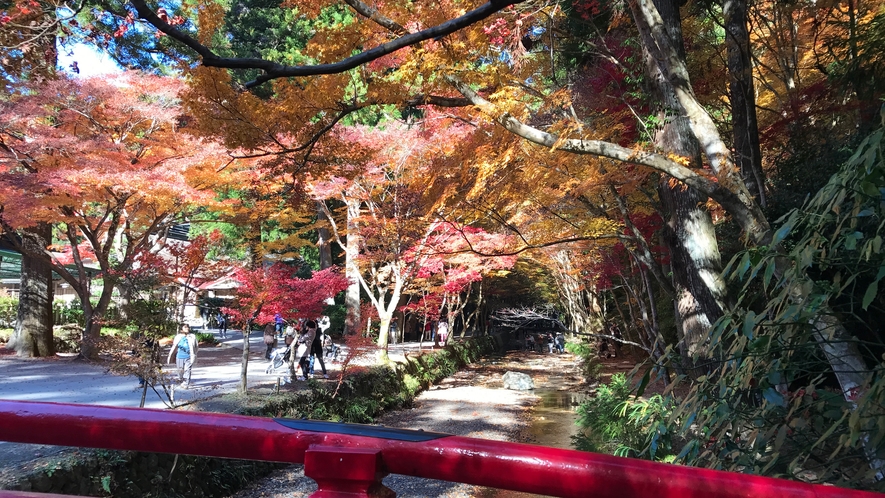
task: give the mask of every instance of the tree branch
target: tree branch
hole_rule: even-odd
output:
[[[406,47],[417,44],[424,40],[440,38],[480,21],[509,6],[519,3],[524,0],[491,0],[474,10],[436,26],[415,33],[411,33],[334,63],[305,66],[287,66],[264,59],[256,58],[228,58],[220,57],[207,47],[189,35],[177,29],[160,19],[147,5],[145,0],[130,0],[139,16],[173,39],[195,51],[201,57],[204,66],[232,69],[261,69],[265,74],[246,84],[246,88],[253,88],[271,80],[280,78],[342,73]]]
[[[557,135],[542,131],[521,122],[508,113],[499,113],[493,104],[480,96],[466,84],[456,77],[448,75],[444,78],[466,98],[510,132],[531,142],[550,148],[572,153],[598,156],[633,164],[642,165],[666,174],[682,182],[715,200],[744,227],[752,224],[758,217],[741,200],[740,195],[726,188],[718,182],[700,175],[696,171],[682,165],[660,154],[630,149],[608,142],[596,140],[564,139]]]

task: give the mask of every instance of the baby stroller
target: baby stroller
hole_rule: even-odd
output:
[[[276,373],[277,369],[282,367],[288,363],[291,352],[291,347],[288,345],[277,348],[272,352],[270,362],[266,370],[266,374]]]

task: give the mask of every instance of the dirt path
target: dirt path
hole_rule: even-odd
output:
[[[426,430],[494,440],[533,443],[538,443],[539,434],[533,431],[533,414],[542,398],[532,392],[521,392],[503,389],[502,375],[508,371],[518,371],[531,375],[536,387],[535,392],[579,392],[583,385],[575,357],[569,354],[560,355],[514,352],[500,358],[491,358],[470,366],[427,390],[417,398],[412,408],[388,413],[378,421],[385,426]],[[315,483],[304,476],[302,466],[296,465],[279,471],[234,495],[235,498],[275,498],[308,496],[317,489]],[[385,485],[394,490],[398,497],[467,497],[495,495],[493,491],[471,485],[393,475],[384,480]],[[568,447],[570,427],[559,427],[555,432],[562,447]]]

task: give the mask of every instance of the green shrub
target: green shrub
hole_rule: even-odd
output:
[[[407,373],[403,375],[403,380],[405,387],[411,396],[414,397],[422,388],[421,382],[419,380],[416,376]]]
[[[57,325],[76,324],[83,326],[84,324],[83,311],[79,300],[75,299],[69,303],[61,300],[57,300],[53,302],[53,311],[55,323]]]
[[[621,456],[644,456],[653,460],[668,459],[672,457],[671,431],[666,424],[669,409],[664,399],[659,394],[647,399],[633,398],[631,385],[627,377],[620,373],[612,376],[610,383],[600,385],[594,396],[579,406],[577,423],[582,429],[581,433],[573,438],[574,446],[580,450],[615,454]]]
[[[582,374],[587,381],[597,380],[601,374],[603,366],[599,359],[595,349],[587,342],[581,341],[579,342],[569,342],[565,345],[565,349],[569,352],[581,358],[581,368]]]
[[[422,389],[439,380],[453,374],[461,367],[480,358],[481,355],[493,351],[495,342],[486,336],[454,343],[441,350],[424,354],[393,365],[354,369],[344,379],[340,385],[309,381],[307,392],[272,397],[260,407],[243,411],[248,415],[302,418],[337,421],[351,423],[370,423],[385,410],[407,406]]]
[[[17,318],[18,298],[2,295],[0,295],[0,328],[12,328]]]
[[[198,343],[202,344],[211,345],[217,345],[218,341],[213,334],[204,332],[197,332],[196,336]]]
[[[578,356],[583,357],[588,356],[592,354],[592,349],[588,342],[568,342],[565,344],[565,348],[568,352]]]

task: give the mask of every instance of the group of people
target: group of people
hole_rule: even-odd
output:
[[[551,331],[546,333],[540,334],[540,341],[535,334],[530,333],[526,335],[525,342],[525,349],[529,351],[539,351],[539,348],[542,341],[546,345],[547,351],[551,354],[555,352],[561,354],[565,352],[565,338],[562,332],[558,332],[554,335]]]
[[[277,346],[278,338],[282,338],[285,331],[284,339],[286,347],[283,354],[292,354],[291,350],[294,346],[295,361],[297,362],[296,370],[300,370],[297,380],[303,380],[314,377],[314,363],[319,362],[323,377],[329,379],[324,359],[327,354],[332,355],[335,349],[332,339],[326,332],[329,326],[328,318],[324,317],[318,322],[314,320],[308,320],[286,325],[281,316],[277,314],[272,322],[267,324],[264,331],[264,341],[267,347],[265,358],[272,361],[273,349]]]
[[[450,332],[450,327],[448,321],[444,320],[430,320],[432,321],[425,321],[423,338],[433,341],[442,345],[446,345]]]
[[[329,378],[324,359],[324,351],[334,359],[336,348],[326,330],[329,326],[328,317],[323,317],[320,322],[309,320],[287,325],[279,313],[272,322],[268,323],[264,330],[264,341],[267,346],[265,358],[269,360],[272,352],[277,343],[277,336],[282,337],[285,332],[285,343],[288,349],[294,347],[298,367],[301,372],[297,380],[303,380],[314,375],[314,364],[318,361],[324,378]],[[166,363],[171,363],[175,358],[177,385],[182,388],[190,388],[193,366],[197,359],[198,341],[196,335],[187,324],[183,324],[175,336]],[[226,321],[220,313],[218,319],[222,337],[226,336]],[[140,376],[141,387],[146,381]]]

